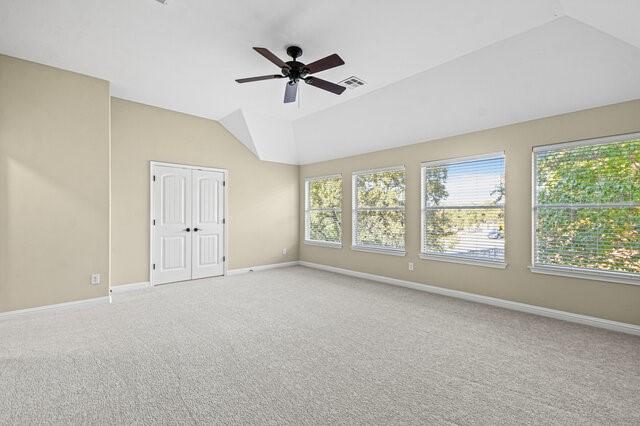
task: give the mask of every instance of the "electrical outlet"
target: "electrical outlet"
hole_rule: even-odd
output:
[[[287,253],[287,248],[283,248],[282,251],[282,255],[286,255]]]
[[[95,273],[91,275],[91,284],[94,285],[99,285],[101,281],[101,277],[100,274],[96,273]]]
[[[414,264],[413,262],[409,262],[408,265],[409,272],[410,271],[414,271]]]

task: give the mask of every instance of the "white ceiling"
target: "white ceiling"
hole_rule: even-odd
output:
[[[606,104],[640,98],[640,50],[628,44],[568,17],[563,17],[547,24],[433,68],[365,96],[295,121],[294,130],[299,146],[299,161],[304,164],[322,159],[336,158],[403,145],[416,141],[425,141]],[[332,141],[328,150],[326,141]]]
[[[578,0],[408,0],[391,2],[387,0],[314,1],[276,0],[219,1],[201,0],[169,0],[165,7],[153,0],[0,0],[0,52],[109,80],[114,96],[214,119],[221,122],[261,159],[291,163],[308,163],[417,142],[640,97],[640,33],[637,29],[640,1]],[[265,46],[285,60],[284,47],[295,42],[304,48],[303,61],[309,62],[335,52],[345,60],[347,65],[321,73],[319,77],[336,82],[354,74],[367,82],[367,86],[337,96],[306,85],[301,88],[300,104],[282,104],[284,83],[280,80],[237,85],[233,79],[279,72],[277,68],[252,50],[252,46]]]

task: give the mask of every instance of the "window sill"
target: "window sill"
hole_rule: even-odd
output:
[[[461,264],[494,268],[499,269],[505,269],[508,263],[502,262],[497,262],[474,259],[458,257],[451,256],[447,256],[429,255],[421,253],[419,255],[420,259],[427,260],[440,261]]]
[[[543,266],[529,266],[530,271],[535,273],[575,278],[603,281],[634,285],[640,285],[640,277],[637,278],[630,276],[631,274],[618,273],[612,272],[596,271],[580,270],[561,267]]]
[[[403,250],[392,249],[386,248],[381,248],[361,246],[352,246],[351,249],[355,251],[369,252],[373,253],[389,255],[398,256],[405,256],[406,252]]]
[[[333,242],[324,241],[304,240],[303,244],[307,245],[323,247],[332,248],[342,248],[342,244]]]

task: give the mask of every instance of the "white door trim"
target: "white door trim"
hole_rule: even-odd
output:
[[[151,286],[155,285],[153,281],[153,240],[154,236],[153,219],[153,209],[154,205],[153,190],[153,183],[154,167],[159,166],[171,167],[195,170],[202,170],[207,171],[222,172],[224,175],[225,186],[224,187],[224,217],[225,221],[224,225],[224,242],[223,247],[225,259],[223,266],[223,276],[228,275],[228,266],[229,258],[228,253],[229,229],[228,224],[229,220],[228,213],[229,197],[228,199],[229,179],[229,173],[227,169],[171,163],[150,160],[149,163],[149,250],[149,262],[148,267],[149,281]]]
[[[154,161],[150,161],[150,166],[161,166],[181,168],[185,169],[200,170],[219,172],[225,173],[225,178],[229,170],[226,169],[201,166],[187,165],[175,163],[171,163]]]

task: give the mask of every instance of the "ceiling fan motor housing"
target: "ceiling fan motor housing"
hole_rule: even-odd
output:
[[[292,46],[287,47],[286,51],[288,55],[292,57],[294,60],[299,57],[302,56],[303,51],[302,50],[299,46],[292,45]]]
[[[289,46],[286,51],[289,56],[294,59],[285,63],[289,66],[282,68],[282,74],[290,79],[290,84],[296,83],[307,75],[309,71],[305,68],[305,64],[296,60],[298,57],[302,56],[303,50],[298,46]]]

